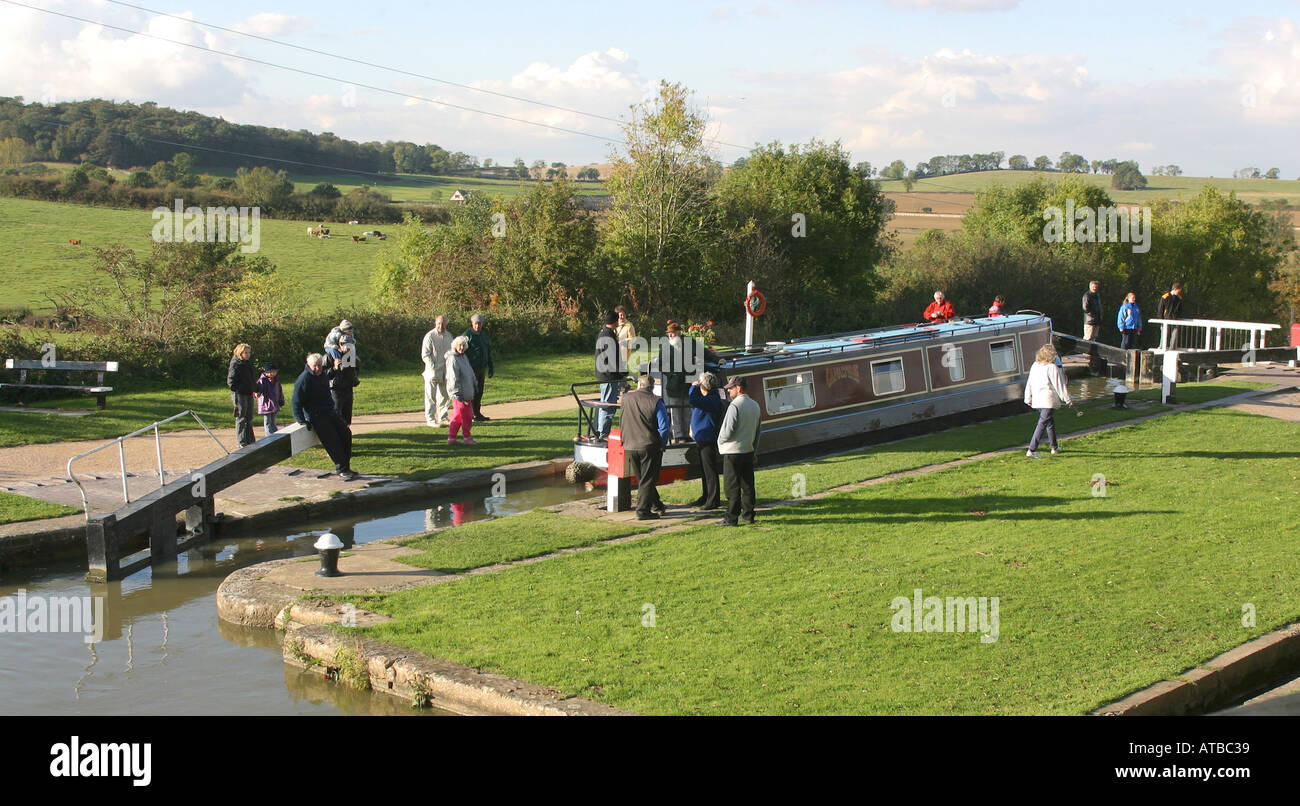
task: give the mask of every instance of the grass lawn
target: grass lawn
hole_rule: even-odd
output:
[[[20,495],[0,492],[0,524],[57,517],[81,512],[80,509],[43,501]]]
[[[108,408],[80,418],[28,412],[0,412],[0,447],[63,441],[114,438],[191,408],[211,427],[233,427],[229,393],[224,387],[224,377],[215,378],[212,385],[114,393],[108,397]],[[568,354],[540,353],[501,357],[496,376],[487,383],[487,403],[547,398],[567,394],[571,383],[591,374],[591,357],[588,353]],[[356,388],[354,414],[375,414],[423,410],[423,365],[417,358],[408,366],[363,371],[361,385]],[[32,405],[39,408],[94,409],[94,398],[80,396],[47,400],[33,399]],[[283,365],[281,380],[288,405],[299,369]],[[192,419],[177,422],[173,429],[198,427]],[[293,420],[291,411],[282,412],[281,423]],[[260,417],[255,419],[255,426],[260,433]],[[12,395],[4,398],[9,406]]]
[[[424,550],[422,554],[397,557],[398,561],[415,567],[439,570],[448,573],[460,573],[470,569],[542,555],[564,548],[593,545],[609,539],[648,531],[650,527],[604,522],[542,510],[534,510],[520,515],[470,523],[456,528],[444,529],[402,541],[402,545]]]
[[[1065,174],[1057,172],[998,170],[925,178],[914,182],[913,193],[973,193],[995,185],[1015,185],[1029,182],[1036,178],[1042,178],[1049,182],[1055,182],[1068,175],[1078,177],[1105,190],[1114,201],[1140,203],[1159,198],[1188,200],[1197,195],[1207,184],[1225,192],[1235,192],[1240,199],[1253,204],[1265,199],[1285,198],[1293,205],[1300,203],[1300,179],[1251,179],[1178,176],[1147,176],[1148,185],[1144,190],[1122,191],[1111,188],[1112,176],[1107,174]],[[879,180],[882,190],[888,193],[904,193],[903,180]],[[937,213],[962,212],[940,204],[933,204],[933,211]]]
[[[552,459],[572,454],[572,440],[576,433],[576,413],[566,412],[497,420],[473,425],[473,437],[482,444],[450,446],[446,445],[447,429],[434,429],[427,426],[357,435],[353,441],[352,468],[360,473],[389,476],[412,480],[425,480],[458,470],[486,469],[517,462]],[[292,466],[332,470],[334,465],[322,448],[314,448],[284,462]]]
[[[816,461],[756,471],[756,492],[760,502],[795,497],[795,484],[801,481],[806,495],[843,485],[902,471],[955,460],[985,452],[1028,443],[1038,418],[1037,412],[955,428],[932,434],[880,445]],[[1109,400],[1086,401],[1076,406],[1085,416],[1077,417],[1075,411],[1059,409],[1056,416],[1058,434],[1064,435],[1110,423],[1139,418],[1169,408],[1155,403],[1159,390],[1149,389],[1131,395],[1129,399],[1153,402],[1150,408],[1114,410]],[[1194,384],[1179,384],[1179,399],[1186,403],[1199,403],[1267,386],[1239,380]],[[660,488],[661,497],[669,504],[685,504],[699,497],[702,487],[698,478]]]
[[[1293,491],[1300,476],[1297,424],[1225,410],[1180,414],[1075,440],[1064,455],[1036,461],[1013,455],[770,511],[751,529],[704,526],[444,584],[353,601],[398,619],[362,633],[437,657],[547,685],[634,711],[659,714],[1079,714],[1165,678],[1299,617],[1300,556],[1295,552]],[[902,632],[891,629],[895,597],[911,598],[917,587],[927,596],[999,598],[998,640],[983,643],[978,632]],[[1257,625],[1242,626],[1243,604],[1257,608]],[[1109,480],[1104,498],[1092,495],[1097,472]]]
[[[94,248],[121,242],[145,252],[152,248],[151,235],[154,223],[150,210],[121,209],[0,197],[0,242],[23,245],[8,252],[4,287],[0,291],[0,307],[27,306],[37,311],[53,309],[51,299],[84,283],[89,277]],[[364,307],[369,298],[369,277],[381,254],[393,245],[395,240],[354,243],[347,236],[375,228],[369,225],[332,224],[332,239],[308,237],[305,230],[312,222],[262,219],[259,255],[269,258],[285,276],[308,288],[325,286],[348,287],[351,300]],[[329,310],[338,302],[332,296],[316,294],[303,301],[310,310]],[[81,239],[81,246],[70,246],[69,239]],[[380,230],[396,229],[398,225],[380,226]]]

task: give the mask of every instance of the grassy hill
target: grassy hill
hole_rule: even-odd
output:
[[[1111,189],[1111,176],[1103,174],[1072,174],[1106,190],[1114,201],[1138,203],[1155,198],[1185,199],[1195,195],[1206,185],[1211,185],[1223,191],[1235,191],[1240,199],[1249,203],[1256,203],[1265,199],[1286,198],[1291,206],[1300,206],[1300,180],[1287,180],[1247,179],[1181,176],[1177,177],[1147,176],[1148,188],[1137,191],[1120,191]],[[1011,185],[1024,183],[1040,177],[1051,182],[1068,175],[1056,172],[1000,170],[968,173],[921,179],[915,182],[912,193],[947,193],[970,194],[992,185]],[[882,189],[891,194],[904,192],[903,182],[899,180],[881,180]],[[935,207],[934,212],[944,212]]]
[[[4,286],[0,288],[0,308],[29,307],[37,311],[52,310],[50,299],[87,279],[93,248],[121,242],[145,251],[151,247],[152,212],[0,198],[0,242],[7,246],[8,255]],[[325,241],[306,235],[307,222],[263,219],[261,223],[261,253],[290,277],[308,287],[340,289],[337,295],[314,295],[308,308],[329,311],[345,300],[363,303],[369,299],[369,275],[379,256],[395,241],[354,243],[346,236],[369,230],[373,226],[336,224],[331,228],[336,236]],[[69,245],[70,239],[81,239],[81,246]]]

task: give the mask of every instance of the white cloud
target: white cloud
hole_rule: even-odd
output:
[[[923,9],[931,8],[950,11],[968,12],[991,11],[1011,9],[1019,5],[1020,0],[889,0],[891,5],[902,8]]]
[[[1128,141],[1120,145],[1120,148],[1127,151],[1140,151],[1145,152],[1155,150],[1156,146],[1152,142],[1138,141]]]

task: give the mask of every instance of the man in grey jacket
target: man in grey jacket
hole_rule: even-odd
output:
[[[447,425],[451,399],[447,389],[445,368],[447,354],[451,349],[453,336],[447,329],[447,318],[440,314],[436,319],[433,329],[427,332],[423,340],[421,352],[425,367],[424,375],[425,387],[424,399],[425,403],[426,424],[432,427]]]
[[[747,395],[747,378],[735,376],[724,387],[731,400],[727,408],[718,436],[718,450],[722,457],[724,469],[724,485],[727,501],[727,512],[721,525],[736,526],[739,520],[752,525],[755,518],[755,480],[754,471],[761,415],[759,404]]]

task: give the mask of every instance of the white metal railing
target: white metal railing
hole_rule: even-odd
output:
[[[1254,349],[1264,349],[1267,332],[1282,328],[1278,324],[1202,319],[1157,319],[1149,319],[1148,322],[1162,325],[1159,351],[1176,350],[1191,352],[1202,350],[1240,349],[1244,353]],[[1170,344],[1170,328],[1175,328],[1178,337],[1175,341],[1184,342],[1182,347]],[[1228,346],[1224,347],[1226,333]],[[1191,333],[1194,328],[1202,332]],[[1203,343],[1202,347],[1190,346]]]
[[[84,486],[73,471],[72,466],[75,461],[115,445],[119,447],[119,461],[121,470],[124,504],[130,503],[124,452],[124,441],[139,435],[150,430],[154,432],[157,462],[160,487],[166,485],[159,426],[189,415],[193,417],[203,429],[227,455],[231,454],[193,410],[187,410],[152,424],[70,458],[67,464],[67,471],[69,479],[78,486],[83,502],[83,510],[89,523],[90,509]]]

